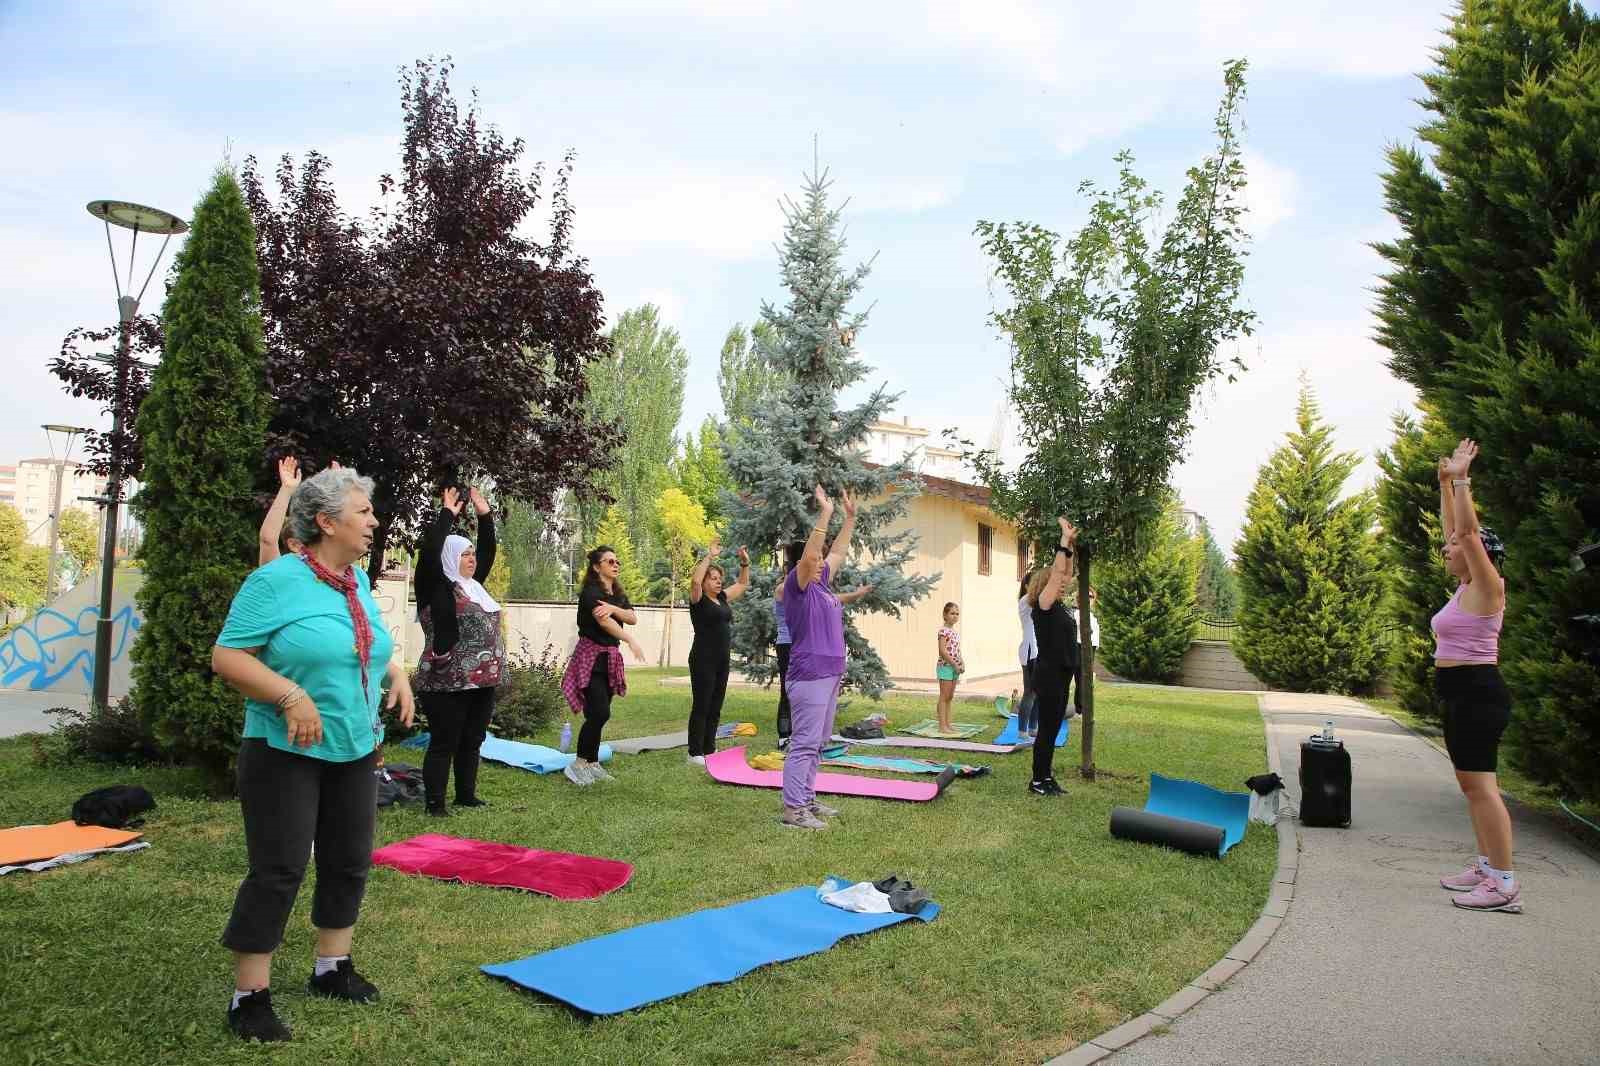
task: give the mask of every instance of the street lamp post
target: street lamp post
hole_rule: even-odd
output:
[[[119,337],[114,361],[115,387],[112,406],[113,415],[108,474],[105,492],[99,616],[97,622],[93,678],[93,705],[103,709],[109,701],[110,671],[114,622],[112,612],[119,509],[122,489],[121,462],[122,408],[128,381],[132,330],[142,298],[171,236],[187,231],[188,224],[166,211],[121,201],[99,200],[88,203],[87,210],[104,224],[118,297]],[[165,238],[137,295],[123,293],[110,231],[112,225],[134,231],[127,259],[130,287],[134,274],[134,257],[140,232],[161,235]]]

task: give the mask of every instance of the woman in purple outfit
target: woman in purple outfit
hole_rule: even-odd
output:
[[[819,484],[815,490],[820,512],[807,540],[790,544],[786,549],[789,572],[783,586],[784,611],[792,642],[787,682],[793,728],[783,769],[783,811],[781,822],[785,827],[812,830],[827,828],[822,818],[836,815],[839,811],[817,802],[814,787],[823,747],[832,733],[846,659],[841,602],[829,586],[846,557],[856,517],[856,503],[847,491],[841,497],[846,519],[826,554],[824,546],[834,504]]]

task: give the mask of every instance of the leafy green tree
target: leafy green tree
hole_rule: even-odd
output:
[[[41,549],[27,543],[27,528],[23,516],[11,504],[0,504],[0,615],[35,608],[43,604],[45,583],[43,579],[48,560],[41,564],[38,558]]]
[[[133,503],[146,532],[143,555],[146,578],[137,599],[146,620],[132,649],[134,700],[151,718],[155,733],[168,750],[210,772],[214,784],[222,785],[237,746],[243,715],[242,697],[210,671],[210,652],[237,589],[256,562],[257,512],[248,504],[260,469],[268,418],[254,225],[233,174],[222,168],[195,210],[190,235],[174,263],[174,278],[162,312],[167,344],[139,413],[139,434],[144,446],[143,488]]]
[[[1339,498],[1346,480],[1362,460],[1355,452],[1334,453],[1331,429],[1322,423],[1310,386],[1302,383],[1297,412],[1297,428],[1260,469],[1248,500],[1246,523],[1234,550],[1242,595],[1239,632],[1232,646],[1245,666],[1270,687],[1296,691],[1354,693],[1371,691],[1381,666],[1385,567],[1376,532],[1376,503],[1370,491]]]
[[[552,601],[566,599],[567,586],[557,530],[541,511],[531,503],[513,498],[501,502],[502,517],[497,524],[501,555],[505,562],[508,598],[520,601]]]
[[[589,549],[602,545],[609,545],[616,554],[619,564],[619,584],[631,600],[643,601],[646,595],[646,579],[638,564],[628,525],[618,505],[613,505],[604,513]]]
[[[1566,561],[1575,547],[1600,537],[1600,285],[1600,17],[1569,0],[1466,0],[1455,15],[1433,69],[1422,77],[1430,120],[1417,131],[1426,149],[1398,146],[1389,151],[1384,191],[1402,235],[1376,247],[1392,266],[1380,287],[1381,340],[1393,353],[1390,365],[1436,412],[1451,437],[1472,436],[1482,447],[1474,468],[1474,496],[1496,519],[1506,550],[1507,605],[1499,658],[1516,706],[1509,735],[1511,760],[1537,779],[1592,799],[1600,798],[1600,642],[1594,625],[1581,621],[1600,605],[1600,570],[1572,571]]]
[[[1196,595],[1199,607],[1203,615],[1217,619],[1233,619],[1238,607],[1237,580],[1231,565],[1214,538],[1209,524],[1202,517],[1198,539],[1200,555],[1199,571]]]
[[[1452,452],[1456,443],[1438,417],[1425,407],[1420,423],[1402,412],[1393,416],[1394,443],[1376,459],[1382,473],[1376,491],[1390,581],[1387,614],[1389,620],[1387,668],[1399,702],[1409,712],[1440,722],[1444,711],[1435,694],[1431,618],[1453,593],[1453,582],[1442,563],[1437,461]],[[1480,507],[1480,521],[1492,525],[1491,516]]]
[[[789,373],[768,361],[763,352],[772,350],[772,325],[764,319],[756,322],[748,332],[742,323],[735,323],[728,331],[721,350],[718,377],[725,418],[733,433],[753,422],[760,407],[781,397],[788,383]]]
[[[60,516],[58,524],[58,536],[60,545],[75,573],[82,574],[95,565],[99,554],[99,531],[93,519],[84,511],[74,507],[64,509]]]
[[[1076,555],[1079,617],[1088,617],[1092,566],[1097,559],[1126,560],[1141,548],[1164,508],[1170,473],[1191,435],[1193,398],[1204,384],[1243,365],[1223,357],[1225,346],[1251,331],[1254,316],[1240,305],[1245,242],[1243,195],[1246,183],[1239,136],[1246,64],[1237,60],[1225,66],[1223,97],[1213,121],[1217,144],[1212,155],[1188,171],[1186,187],[1162,229],[1164,199],[1134,173],[1131,153],[1118,153],[1119,179],[1114,190],[1083,182],[1079,190],[1089,202],[1087,224],[1067,240],[1036,223],[978,223],[977,231],[1011,302],[992,317],[1014,346],[1008,400],[1032,449],[1015,470],[1004,468],[996,454],[966,448],[999,513],[1014,521],[1049,560],[1058,536],[1055,517],[1064,514],[1081,528]],[[1082,774],[1094,777],[1093,672],[1083,671]],[[1087,627],[1080,627],[1083,662],[1092,667],[1094,652]]]
[[[702,423],[697,433],[685,437],[681,450],[671,463],[671,474],[678,488],[700,505],[708,521],[718,524],[725,516],[722,493],[733,491],[733,483],[727,469],[723,434],[715,419],[708,416]]]
[[[668,604],[667,639],[663,641],[660,665],[671,661],[672,612],[678,598],[688,598],[689,581],[696,559],[697,549],[708,545],[716,538],[715,528],[708,522],[703,507],[677,487],[668,487],[661,493],[656,506],[657,535],[663,547],[668,570],[667,600]]]
[[[820,485],[837,499],[842,489],[852,492],[859,504],[850,551],[834,582],[844,589],[870,582],[875,591],[845,609],[845,637],[848,659],[844,684],[874,697],[890,684],[882,659],[856,628],[851,615],[862,610],[896,613],[926,597],[937,575],[911,575],[904,572],[915,551],[917,536],[902,525],[911,493],[895,489],[913,484],[915,475],[904,462],[884,467],[868,466],[859,450],[871,424],[881,418],[896,398],[879,387],[854,407],[840,408],[838,395],[865,377],[870,370],[854,351],[854,337],[866,317],[849,309],[869,272],[865,264],[847,272],[840,266],[844,250],[839,209],[829,206],[830,183],[825,174],[808,175],[801,203],[785,203],[786,226],[778,265],[790,300],[781,310],[766,304],[761,314],[768,329],[755,334],[757,355],[787,377],[780,396],[752,408],[752,421],[731,440],[727,466],[739,492],[726,496],[729,543],[746,545],[757,554],[804,536],[815,519],[814,488]],[[737,667],[762,683],[777,676],[770,650],[775,631],[770,599],[779,570],[753,564],[751,584],[734,621],[733,650]],[[844,521],[841,506],[834,519]]]
[[[1147,549],[1122,562],[1107,567],[1098,583],[1099,604],[1096,616],[1101,622],[1102,650],[1107,667],[1121,677],[1138,681],[1168,682],[1180,675],[1183,658],[1193,640],[1201,614],[1196,595],[1203,544],[1186,533],[1176,498],[1172,497],[1151,531]]]
[[[676,429],[682,413],[689,357],[676,330],[662,324],[657,307],[647,304],[622,313],[608,335],[611,351],[588,365],[589,404],[596,421],[619,421],[624,435],[603,485],[620,508],[643,566],[659,554],[652,531],[654,503],[669,477],[668,466],[677,449]],[[598,502],[583,503],[585,540],[604,514]]]

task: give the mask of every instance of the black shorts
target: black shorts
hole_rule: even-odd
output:
[[[1455,770],[1466,772],[1496,772],[1499,742],[1510,720],[1511,698],[1496,664],[1435,668],[1435,691],[1445,709],[1444,733],[1447,750]]]

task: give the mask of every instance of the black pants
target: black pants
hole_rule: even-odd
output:
[[[1497,772],[1499,742],[1510,721],[1511,698],[1496,664],[1479,664],[1435,669],[1435,691],[1445,709],[1444,738],[1454,769],[1464,772]]]
[[[577,758],[591,762],[598,762],[602,731],[610,716],[612,692],[609,680],[607,656],[603,655],[596,659],[589,681],[584,690],[584,723],[580,730],[576,750]]]
[[[250,868],[237,893],[232,914],[221,940],[224,946],[241,953],[269,953],[278,949],[314,844],[317,872],[311,915],[312,924],[321,929],[345,929],[356,923],[370,865],[376,814],[376,752],[349,762],[333,762],[274,749],[261,739],[244,739],[238,757],[237,778]]]
[[[1071,667],[1063,668],[1036,660],[1034,670],[1034,682],[1038,711],[1038,732],[1033,748],[1033,763],[1032,780],[1041,781],[1053,776],[1053,760],[1056,738],[1064,721],[1070,685],[1075,673]]]
[[[716,735],[725,698],[729,672],[729,656],[725,651],[697,656],[692,649],[689,660],[692,695],[692,709],[688,724],[688,748],[690,757],[713,754],[716,750]]]
[[[780,690],[777,718],[777,731],[780,742],[786,742],[792,732],[791,708],[786,686],[786,682],[792,644],[775,644]]]
[[[452,761],[455,769],[455,796],[458,803],[469,802],[475,799],[481,748],[493,710],[495,688],[475,688],[455,691],[426,692],[420,695],[422,713],[428,718],[430,740],[423,764],[424,786],[428,807],[443,807]]]

